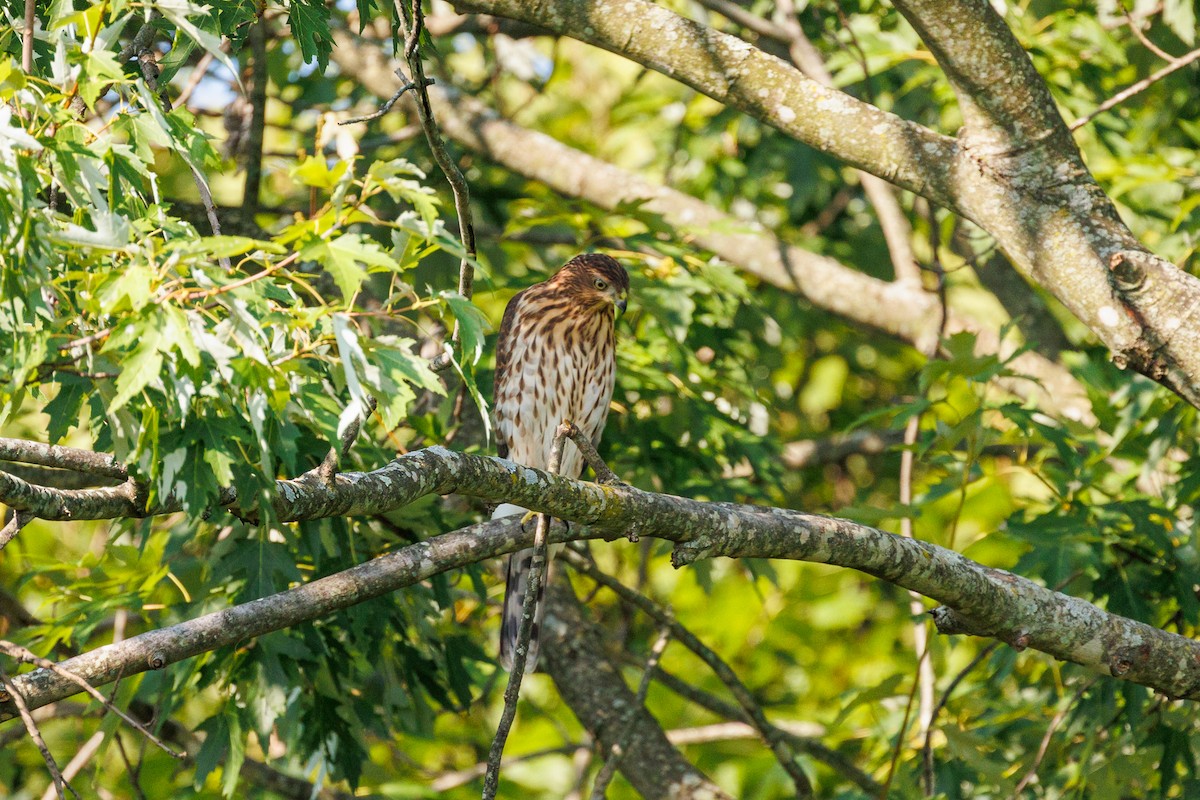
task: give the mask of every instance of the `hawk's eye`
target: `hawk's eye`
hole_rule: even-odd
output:
[[[594,286],[599,290],[603,290],[607,288],[608,284],[602,279],[597,277],[594,281]]]

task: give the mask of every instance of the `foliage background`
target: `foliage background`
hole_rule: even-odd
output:
[[[353,468],[372,469],[399,451],[437,443],[490,453],[476,400],[490,396],[492,331],[508,298],[584,248],[619,254],[633,274],[632,311],[622,322],[618,387],[602,453],[628,483],[687,496],[817,510],[894,530],[910,514],[916,535],[1188,637],[1197,627],[1196,412],[1160,387],[1114,368],[1086,330],[1036,287],[993,280],[1011,271],[984,234],[908,195],[900,196],[930,288],[944,271],[946,302],[1063,361],[1088,389],[1099,421],[1087,426],[1017,402],[988,383],[1006,365],[976,356],[960,335],[939,361],[741,274],[635,203],[612,212],[557,194],[473,153],[454,149],[470,185],[480,242],[475,297],[454,294],[460,250],[448,189],[411,114],[398,109],[369,124],[334,126],[379,102],[330,55],[330,31],[366,31],[362,47],[387,47],[388,11],[371,5],[104,2],[41,5],[32,71],[22,70],[19,29],[0,31],[0,420],[4,434],[113,452],[161,496],[182,496],[186,512],[148,521],[33,523],[0,554],[0,587],[39,621],[7,615],[5,636],[53,658],[254,598],[481,518],[482,505],[431,498],[386,517],[253,527],[207,508],[227,484],[246,496],[316,465],[336,438],[340,415],[371,394],[381,402],[353,453]],[[42,730],[62,762],[100,730],[104,743],[74,783],[83,796],[273,797],[272,790],[238,775],[245,757],[320,784],[380,797],[475,796],[479,780],[438,791],[485,755],[502,699],[492,658],[497,625],[498,566],[488,563],[299,627],[119,683],[114,698],[197,735],[192,759],[179,765],[95,710],[65,706]],[[513,120],[877,277],[891,278],[886,241],[855,177],[840,163],[660,75],[571,40],[512,36],[466,25],[422,43],[437,82],[477,96]],[[895,587],[843,570],[784,562],[718,562],[673,572],[659,546],[594,546],[601,567],[661,601],[733,666],[773,719],[796,723],[904,797],[922,795],[923,746],[912,712],[916,658],[908,596]],[[1130,797],[1192,797],[1200,729],[1192,706],[984,640],[933,639],[940,712],[928,739],[938,796]],[[1200,74],[1193,63],[1077,132],[1088,165],[1141,241],[1178,265],[1193,264],[1200,228]],[[843,90],[950,135],[960,122],[953,94],[913,31],[887,4],[800,3],[796,17]],[[1161,65],[1112,5],[1026,2],[1007,4],[1005,16],[1070,121]],[[573,754],[585,736],[544,676],[528,680],[510,754],[562,749],[506,768],[504,791],[563,798],[595,768]],[[787,796],[788,777],[756,740],[730,739],[685,746],[687,756],[739,798]],[[855,430],[899,431],[920,414],[913,503],[899,503],[899,447],[799,468],[787,445]],[[656,629],[602,591],[589,603],[635,682]],[[0,730],[0,783],[12,797],[39,797],[49,782],[37,751],[11,721]],[[1178,1],[1133,7],[1153,43],[1178,56],[1195,46],[1195,5]],[[116,57],[152,9],[161,15],[153,38],[166,97],[200,82],[170,111],[133,62]],[[261,155],[244,150],[253,115],[241,92],[256,80],[251,31],[262,26],[267,98]],[[647,703],[665,729],[697,728],[718,718],[656,684]],[[668,647],[662,668],[717,696],[724,688],[679,646]],[[862,792],[830,767],[803,756],[821,797],[854,797]],[[453,369],[436,375],[427,366],[456,320],[464,334]],[[211,236],[194,174],[209,182],[227,235]],[[262,163],[261,195],[248,203],[242,192],[246,161]],[[736,31],[699,3],[676,3],[678,12]],[[755,1],[748,10],[768,20],[787,6]],[[618,777],[611,796],[632,794]]]

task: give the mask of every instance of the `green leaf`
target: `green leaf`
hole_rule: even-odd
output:
[[[458,325],[464,359],[471,364],[477,363],[483,352],[485,333],[490,327],[490,323],[481,310],[458,292],[444,291],[439,295],[448,306]]]
[[[367,276],[367,271],[359,264],[391,270],[399,270],[397,262],[376,243],[357,234],[344,234],[331,241],[319,240],[310,244],[301,251],[302,258],[318,262],[327,270],[334,279],[345,301],[349,303],[358,292]]]
[[[1162,18],[1169,28],[1183,41],[1190,46],[1195,46],[1197,26],[1194,0],[1164,0],[1162,7]]]
[[[288,5],[290,13],[289,19],[293,35],[300,49],[302,58],[307,62],[316,61],[321,72],[326,69],[332,46],[329,6],[319,0],[290,0]]]
[[[291,176],[306,186],[328,190],[333,190],[345,176],[351,163],[343,160],[336,160],[330,167],[329,160],[324,155],[309,155],[291,170]]]
[[[159,331],[150,325],[139,325],[141,336],[136,347],[124,361],[121,372],[116,379],[116,394],[108,405],[109,413],[115,412],[159,377],[163,364],[163,356],[158,347],[160,338]]]
[[[48,403],[45,410],[50,419],[47,432],[50,444],[56,444],[66,435],[70,428],[78,424],[83,400],[91,386],[90,381],[67,374],[60,374],[55,377],[59,389],[53,400]]]

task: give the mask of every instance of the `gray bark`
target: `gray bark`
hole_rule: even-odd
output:
[[[779,288],[799,294],[814,305],[856,323],[879,329],[928,352],[937,341],[939,315],[936,298],[909,282],[891,283],[870,277],[831,258],[790,245],[759,226],[732,217],[689,195],[648,181],[546,136],[504,120],[475,100],[431,87],[430,93],[445,133],[465,148],[484,154],[491,160],[569,196],[579,197],[610,209],[632,200],[647,200],[645,207],[731,264]],[[1095,419],[1084,390],[1065,369],[1033,351],[1014,358],[1013,370],[1037,379],[1037,384],[1027,380],[1005,382],[1005,388],[1020,396],[1035,398],[1040,407],[1091,424]],[[345,33],[335,32],[334,62],[383,98],[393,93],[396,82],[392,66],[377,47],[367,46]],[[994,330],[962,314],[952,311],[947,319],[946,333],[973,332],[980,354],[1011,354],[1016,343],[1001,343]]]
[[[606,531],[658,537],[677,543],[671,560],[678,567],[715,556],[795,559],[854,568],[917,592],[949,607],[938,620],[950,620],[947,632],[978,632],[1149,687],[1175,698],[1200,699],[1200,643],[1102,610],[1083,600],[1055,592],[1019,576],[983,566],[951,550],[844,520],[780,509],[703,502],[626,487],[573,480],[496,458],[457,453],[437,447],[406,454],[375,472],[341,474],[330,486],[315,480],[279,481],[274,512],[283,520],[384,513],[427,494],[456,492],[494,501],[505,501],[583,525],[550,532],[552,542],[593,538]],[[125,640],[63,662],[62,666],[94,686],[319,617],[442,572],[530,546],[534,533],[495,520],[431,539],[337,574],[259,600]],[[54,673],[39,669],[13,679],[31,709],[76,693],[79,686]],[[11,715],[12,705],[3,705],[0,714]]]
[[[993,234],[1018,269],[1052,293],[1100,338],[1119,361],[1166,386],[1200,407],[1200,281],[1142,248],[1088,172],[1040,77],[1008,28],[985,0],[904,0],[896,3],[931,49],[957,91],[968,123],[955,140],[812,81],[793,67],[739,39],[715,31],[646,0],[626,0],[619,5],[597,0],[458,0],[458,9],[529,21],[611,51],[674,78],[719,101],[739,109],[820,150],[952,210]],[[1122,261],[1139,263],[1136,282],[1121,281],[1112,271]]]

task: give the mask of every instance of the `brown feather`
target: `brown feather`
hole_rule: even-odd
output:
[[[510,299],[501,323],[497,345],[493,410],[499,454],[524,465],[546,469],[555,431],[561,420],[570,419],[592,442],[599,442],[606,420],[615,378],[614,304],[628,293],[629,279],[623,267],[609,256],[585,253],[572,259],[549,279],[526,289]],[[501,661],[509,668],[521,616],[531,551],[522,551],[510,557],[501,636]],[[579,450],[569,441],[564,447],[560,472],[569,477],[578,477],[584,466]],[[532,671],[536,658],[537,638],[532,636],[525,669]],[[513,513],[512,507],[501,507],[496,514]],[[535,623],[541,623],[540,597]]]

